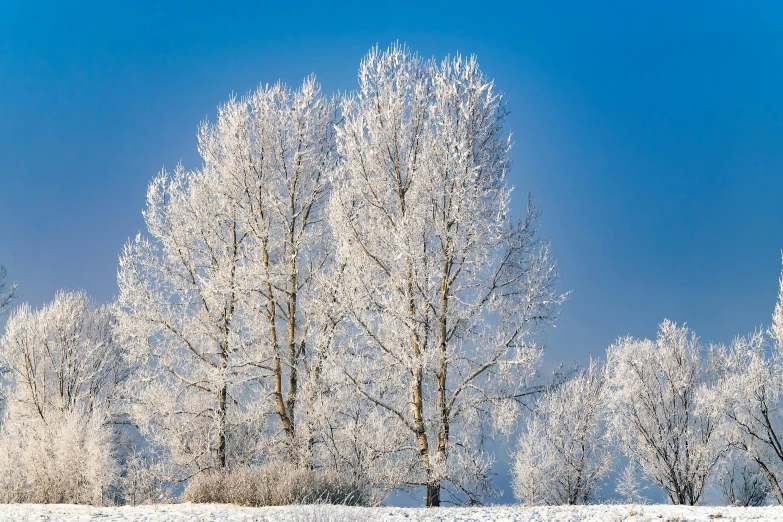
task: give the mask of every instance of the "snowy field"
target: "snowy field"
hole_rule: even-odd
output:
[[[470,508],[441,508],[428,510],[421,508],[351,508],[335,506],[301,506],[270,508],[248,508],[224,505],[211,505],[180,504],[134,507],[101,508],[69,505],[0,505],[0,520],[29,521],[135,521],[158,522],[208,521],[243,522],[250,521],[289,522],[328,522],[369,520],[374,521],[406,521],[453,522],[463,521],[502,522],[521,521],[525,522],[572,521],[576,522],[605,521],[619,522],[624,521],[640,522],[645,521],[675,522],[698,521],[710,522],[725,521],[783,521],[783,507],[744,508],[724,507],[695,507],[660,505],[596,505],[584,507],[517,507],[513,506]]]

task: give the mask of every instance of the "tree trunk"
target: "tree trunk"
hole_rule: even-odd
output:
[[[427,488],[426,507],[438,507],[441,505],[440,500],[440,493],[441,487],[439,482],[434,484],[428,484]]]
[[[299,466],[301,456],[296,447],[296,405],[298,390],[298,367],[300,355],[297,344],[297,277],[296,256],[292,254],[289,260],[289,284],[290,284],[287,307],[288,311],[288,333],[289,355],[289,395],[287,401],[287,408],[291,425],[291,429],[287,433],[289,437],[290,454],[293,462]],[[293,249],[293,235],[292,231],[288,241]]]
[[[218,438],[217,457],[220,469],[226,468],[226,443],[225,426],[226,410],[227,386],[223,385],[218,394],[218,408],[217,412],[219,433]]]
[[[441,308],[439,320],[440,352],[440,367],[437,376],[437,398],[440,417],[440,425],[438,436],[437,454],[439,461],[445,464],[447,456],[447,449],[450,427],[450,420],[446,402],[446,388],[448,365],[447,351],[448,347],[447,338],[447,324],[448,302],[449,291],[448,280],[450,276],[450,270],[451,264],[448,260],[444,262],[441,285]],[[449,244],[447,239],[447,250]]]
[[[283,375],[279,351],[280,349],[277,335],[276,320],[276,304],[270,279],[269,268],[269,255],[266,243],[262,243],[263,266],[265,271],[268,306],[268,311],[267,318],[269,327],[271,347],[274,353],[274,396],[278,414],[282,422],[285,433],[289,438],[293,438],[293,424],[288,414],[283,397],[282,383]]]
[[[413,282],[412,269],[409,265],[408,276],[409,323],[414,359],[414,380],[411,392],[410,407],[414,422],[415,433],[424,469],[428,483],[427,504],[429,508],[431,499],[430,490],[430,476],[432,471],[430,462],[429,447],[424,418],[423,375],[421,346],[415,327],[415,305],[413,297]],[[437,502],[439,506],[439,486]]]

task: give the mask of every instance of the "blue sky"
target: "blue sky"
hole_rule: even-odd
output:
[[[563,276],[563,289],[573,290],[557,327],[548,334],[548,361],[586,361],[621,335],[652,336],[663,317],[687,323],[706,341],[725,341],[768,323],[776,297],[783,233],[783,2],[599,1],[586,2],[350,3],[255,2],[221,7],[216,3],[0,2],[0,261],[19,285],[19,297],[39,307],[60,288],[84,288],[99,301],[110,301],[116,293],[117,257],[126,240],[144,228],[141,212],[147,183],[162,166],[197,167],[196,128],[227,97],[279,79],[293,85],[314,72],[327,93],[355,88],[358,63],[371,46],[401,41],[425,56],[476,53],[485,72],[507,96],[511,115],[507,124],[515,139],[512,180],[516,186],[515,205],[521,210],[529,190],[542,209],[541,230],[550,239]]]

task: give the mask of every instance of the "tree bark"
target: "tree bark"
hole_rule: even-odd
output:
[[[298,390],[298,374],[299,354],[297,343],[297,277],[296,256],[292,252],[289,262],[289,284],[290,284],[287,307],[288,313],[288,337],[290,364],[289,383],[289,395],[286,402],[291,425],[290,431],[288,432],[290,449],[292,460],[298,460],[299,455],[296,455],[295,443],[296,423],[296,405]],[[293,231],[289,237],[289,242],[293,251]]]
[[[427,490],[426,507],[438,507],[441,505],[440,498],[440,492],[441,488],[440,483],[436,483],[427,485]]]
[[[219,431],[218,438],[217,457],[220,469],[224,469],[226,466],[226,441],[225,426],[226,410],[227,386],[223,385],[218,394],[218,408],[217,412],[218,426]]]

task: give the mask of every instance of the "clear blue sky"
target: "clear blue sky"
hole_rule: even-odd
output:
[[[548,361],[585,361],[590,354],[599,356],[619,335],[652,336],[663,317],[687,323],[706,341],[725,341],[769,322],[777,290],[783,230],[783,2],[590,1],[570,2],[451,2],[339,3],[263,2],[208,3],[126,2],[41,3],[0,1],[0,261],[19,285],[20,297],[38,307],[60,288],[84,288],[99,301],[110,301],[116,293],[117,256],[126,240],[144,228],[141,213],[147,183],[162,166],[197,167],[196,128],[228,95],[281,79],[293,85],[314,72],[327,92],[354,89],[359,61],[371,46],[399,40],[425,56],[476,53],[484,70],[507,95],[511,116],[507,125],[515,137],[513,181],[517,188],[515,203],[520,210],[530,190],[542,209],[541,229],[550,239],[563,276],[563,288],[574,290],[557,327],[548,336]]]

